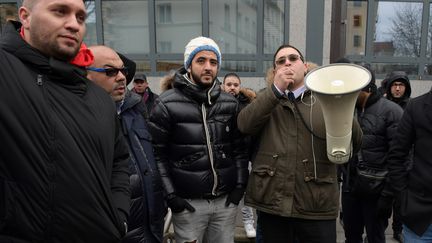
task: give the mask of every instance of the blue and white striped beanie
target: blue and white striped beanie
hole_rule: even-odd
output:
[[[221,66],[221,55],[220,50],[217,44],[211,39],[206,37],[200,36],[189,41],[185,48],[184,57],[184,65],[185,69],[189,68],[194,57],[198,52],[203,51],[211,51],[215,53],[217,57],[218,65],[219,69]]]

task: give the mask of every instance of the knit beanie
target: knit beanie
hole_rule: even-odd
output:
[[[219,68],[221,67],[221,55],[220,50],[218,46],[212,39],[205,37],[200,36],[189,41],[185,48],[184,57],[184,66],[187,70],[189,68],[194,57],[198,52],[203,51],[211,51],[215,53],[216,54]]]

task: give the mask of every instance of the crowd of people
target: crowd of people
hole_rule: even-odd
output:
[[[136,73],[136,63],[125,55],[103,45],[88,46],[84,44],[86,10],[82,0],[24,0],[19,10],[20,22],[8,21],[0,40],[0,133],[3,142],[0,148],[0,242],[20,243],[41,242],[91,242],[160,243],[164,241],[164,230],[167,212],[171,209],[175,240],[180,243],[234,243],[236,219],[240,204],[246,236],[258,242],[336,243],[336,218],[340,215],[347,243],[384,243],[386,229],[393,211],[393,237],[400,242],[432,242],[432,191],[430,186],[432,161],[427,152],[432,140],[432,92],[411,99],[410,79],[404,71],[392,71],[377,88],[373,70],[367,65],[363,66],[372,74],[369,82],[358,95],[352,122],[352,156],[346,164],[338,165],[330,161],[327,154],[326,133],[322,104],[305,85],[305,75],[317,66],[307,61],[299,49],[289,44],[281,45],[273,55],[273,64],[266,76],[266,87],[258,92],[242,87],[241,78],[235,73],[227,73],[221,82],[217,78],[222,65],[222,53],[216,42],[208,37],[194,37],[186,44],[183,66],[161,79],[162,92],[158,95],[150,90],[147,78],[143,73]]]

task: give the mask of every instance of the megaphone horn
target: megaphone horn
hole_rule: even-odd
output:
[[[338,63],[322,66],[317,68],[308,73],[305,78],[305,86],[312,91],[321,105],[325,123],[326,133],[327,156],[331,162],[338,164],[346,163],[350,159],[352,147],[351,139],[352,135],[352,124],[356,100],[362,88],[368,85],[372,77],[371,73],[365,68],[355,64]]]

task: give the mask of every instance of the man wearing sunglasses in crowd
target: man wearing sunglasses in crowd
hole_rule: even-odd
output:
[[[121,243],[136,243],[140,242],[157,243],[162,242],[163,235],[164,217],[167,210],[164,200],[162,183],[154,161],[153,149],[146,119],[148,117],[146,108],[142,101],[142,97],[126,88],[127,84],[130,83],[135,73],[136,64],[125,56],[117,53],[109,47],[103,46],[92,46],[88,48],[92,50],[94,57],[94,62],[91,67],[87,67],[88,73],[87,77],[100,86],[111,95],[117,106],[117,111],[119,115],[124,134],[129,144],[130,154],[131,158],[129,162],[131,190],[131,202],[130,215],[128,219],[129,231],[123,239]]]
[[[281,45],[274,55],[273,69],[268,72],[269,87],[260,92],[255,100],[241,111],[238,117],[238,125],[241,132],[259,137],[259,143],[257,153],[252,163],[253,168],[249,177],[245,198],[245,204],[256,208],[259,213],[259,224],[262,230],[262,235],[264,242],[336,243],[336,219],[338,215],[339,194],[336,165],[328,160],[326,146],[326,133],[323,115],[320,103],[304,85],[304,79],[307,69],[303,56],[298,49],[290,45]],[[358,149],[361,141],[361,132],[358,123],[354,120],[352,132],[354,152]]]
[[[0,130],[2,144],[0,148],[0,242],[103,242],[110,243],[119,242],[125,233],[127,226],[125,222],[129,213],[129,186],[128,163],[129,155],[126,142],[121,132],[113,102],[106,93],[86,78],[85,67],[93,63],[93,57],[82,41],[85,35],[86,8],[82,0],[24,0],[18,11],[20,22],[10,21],[5,26],[0,41]]]

